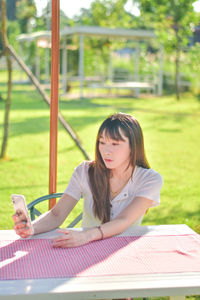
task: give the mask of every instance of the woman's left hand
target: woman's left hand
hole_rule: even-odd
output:
[[[58,247],[63,248],[68,248],[80,246],[88,243],[89,241],[87,238],[87,236],[86,231],[79,231],[64,229],[60,229],[56,232],[62,233],[64,234],[52,240],[52,246],[56,248]]]

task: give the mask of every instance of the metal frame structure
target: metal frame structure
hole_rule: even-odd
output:
[[[67,39],[72,36],[79,36],[79,67],[78,76],[80,84],[80,98],[83,98],[84,74],[84,43],[85,37],[94,37],[116,39],[131,40],[136,41],[136,48],[135,63],[134,81],[138,83],[138,80],[140,48],[139,41],[149,41],[157,38],[154,32],[149,30],[139,30],[116,28],[109,28],[93,26],[75,26],[73,27],[67,27],[60,32],[60,36],[62,37],[62,67],[62,80],[63,90],[66,91],[67,83]],[[18,39],[21,42],[31,41],[35,39],[38,40],[44,39],[48,40],[50,45],[51,33],[47,31],[45,36],[45,31],[35,33],[31,34],[24,34],[19,36]],[[161,44],[160,49],[160,53],[159,70],[157,83],[158,87],[157,92],[160,97],[162,95],[163,75],[163,70],[162,66],[163,62],[163,48]],[[49,76],[46,72],[46,78]],[[140,89],[140,83],[137,88]],[[36,65],[36,70],[38,67]],[[48,49],[45,50],[48,51]]]

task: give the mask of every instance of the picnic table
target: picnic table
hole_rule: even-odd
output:
[[[146,297],[155,297],[168,296],[172,299],[181,300],[187,295],[200,295],[200,236],[187,226],[183,225],[177,225],[139,226],[128,230],[121,235],[87,244],[81,247],[65,249],[54,249],[51,245],[51,238],[57,236],[57,232],[53,231],[35,236],[29,239],[21,239],[11,230],[0,230],[1,259],[0,266],[0,299],[40,299],[110,299]]]
[[[129,90],[134,91],[136,97],[139,97],[140,91],[141,90],[148,90],[154,93],[155,93],[155,85],[154,83],[146,82],[129,81],[125,82],[120,82],[104,83],[96,83],[90,82],[88,86],[90,88],[100,89],[114,90],[112,89]]]

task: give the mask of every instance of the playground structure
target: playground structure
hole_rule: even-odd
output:
[[[159,60],[159,71],[155,78],[140,78],[139,75],[140,53],[140,46],[141,42],[148,44],[151,41],[156,39],[154,32],[146,30],[138,30],[114,28],[109,28],[90,26],[76,26],[72,27],[68,27],[60,32],[61,39],[62,63],[61,70],[62,88],[64,93],[68,90],[67,87],[70,82],[73,81],[79,82],[79,92],[80,98],[84,98],[84,86],[90,89],[105,89],[109,90],[114,89],[126,89],[133,90],[136,97],[138,97],[141,89],[156,93],[160,96],[162,95],[163,73],[162,69],[163,59],[163,50],[161,45],[160,47]],[[115,40],[134,41],[135,45],[134,54],[133,73],[129,80],[125,79],[121,81],[116,81],[113,77],[112,53],[110,50],[109,61],[109,74],[103,76],[87,76],[84,71],[85,68],[84,63],[84,55],[87,50],[85,46],[85,39],[88,38],[107,38],[111,43]],[[49,62],[51,42],[51,32],[47,31],[43,31],[39,32],[35,32],[30,34],[22,34],[17,37],[20,44],[20,52],[23,53],[23,44],[35,41],[37,46],[45,48],[45,83],[49,82]],[[79,52],[78,63],[78,72],[77,76],[72,76],[70,79],[68,67],[68,48],[72,47],[71,40],[76,35],[79,39],[78,54]],[[35,60],[35,75],[40,82],[40,58],[37,50]]]

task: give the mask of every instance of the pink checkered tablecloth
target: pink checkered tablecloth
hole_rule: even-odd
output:
[[[0,280],[30,279],[53,278],[58,278],[82,276],[100,276],[160,273],[187,272],[200,272],[200,236],[197,234],[186,234],[184,235],[152,236],[132,236],[114,237],[100,241],[95,241],[81,247],[65,249],[57,248],[52,248],[50,239],[31,239],[25,240],[21,239],[15,240],[0,240]]]

